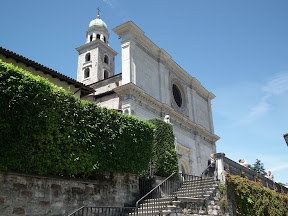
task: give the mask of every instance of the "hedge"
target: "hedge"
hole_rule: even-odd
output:
[[[174,172],[178,172],[178,163],[177,154],[175,148],[173,129],[172,125],[165,122],[159,119],[151,119],[147,121],[151,123],[155,126],[154,140],[153,143],[153,153],[151,161],[152,171],[152,175],[167,177]]]
[[[64,176],[89,175],[93,172],[102,172],[139,173],[147,168],[152,153],[153,125],[132,116],[124,115],[115,111],[99,107],[93,102],[82,101],[69,92],[55,86],[43,78],[34,76],[29,73],[10,64],[3,63],[0,59],[0,171],[19,171],[28,173],[62,175]]]
[[[288,216],[288,196],[269,189],[269,188],[264,187],[259,183],[250,181],[247,177],[243,177],[232,175],[228,175],[226,183],[231,189],[233,197],[234,204],[236,208],[236,215],[242,216],[246,215],[257,216],[263,216],[267,215],[272,216]]]

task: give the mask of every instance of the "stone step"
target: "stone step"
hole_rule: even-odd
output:
[[[204,198],[191,197],[187,197],[183,196],[184,197],[178,197],[178,200],[183,202],[187,202],[200,203],[204,202]]]
[[[208,191],[202,191],[204,192],[200,191],[191,191],[177,192],[177,197],[180,196],[184,196],[184,195],[192,197],[196,197],[203,196],[209,194],[210,194],[214,191],[210,190]]]
[[[198,183],[192,182],[188,182],[184,184],[184,183],[180,186],[183,187],[190,185],[188,186],[204,186],[219,185],[213,181],[213,182],[200,183],[199,181]]]
[[[165,207],[170,203],[166,202],[158,202],[154,203],[144,203],[139,206],[139,208],[143,208],[148,209],[155,207]]]
[[[213,190],[217,187],[210,186],[204,187],[200,186],[202,187],[183,187],[178,190],[178,192],[181,191],[200,191],[204,190],[202,191],[209,190]]]
[[[191,189],[199,189],[212,188],[216,188],[219,186],[217,185],[209,184],[211,185],[197,185],[199,186],[191,185],[186,185],[179,188],[178,190],[184,189],[188,189],[186,190]]]
[[[208,182],[215,181],[215,179],[211,177],[212,178],[205,178],[201,179],[189,180],[189,179],[188,177],[186,181],[184,177],[184,182]]]
[[[167,201],[171,201],[171,197],[169,196],[165,197],[163,197],[157,198],[147,199],[143,201],[151,201],[156,200]]]
[[[138,216],[153,216],[157,215],[170,216],[175,216],[181,212],[180,205],[181,207],[181,202],[192,203],[193,211],[198,214],[189,214],[192,215],[210,215],[207,210],[203,210],[203,206],[205,199],[209,198],[213,192],[218,186],[217,181],[214,180],[214,178],[205,178],[207,179],[197,180],[185,181],[178,190],[173,194],[169,196],[164,198],[150,199],[144,201],[140,206],[138,210]],[[214,206],[209,205],[209,211],[213,210],[218,209],[218,206],[214,207]],[[176,196],[178,200],[173,200]],[[131,213],[130,216],[131,216],[136,213]]]
[[[211,183],[207,184],[185,184],[181,185],[181,187],[179,188],[192,187],[196,188],[201,187],[213,187],[211,186],[215,187],[219,186],[218,185],[214,183]]]

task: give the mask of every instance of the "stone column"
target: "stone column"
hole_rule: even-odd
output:
[[[218,180],[222,183],[226,182],[225,181],[225,175],[224,164],[224,160],[225,154],[223,153],[216,153],[215,152],[214,157],[216,161],[216,168],[215,172]]]

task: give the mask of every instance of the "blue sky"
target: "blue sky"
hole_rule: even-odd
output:
[[[223,152],[231,159],[237,161],[241,158],[246,159],[248,163],[253,164],[259,158],[264,164],[265,169],[274,172],[275,180],[288,184],[288,148],[283,138],[283,134],[288,132],[288,117],[287,113],[288,101],[288,12],[288,0],[199,0],[175,1],[169,0],[161,1],[110,0],[60,1],[52,0],[48,1],[30,0],[25,1],[15,0],[1,1],[1,11],[0,46],[15,52],[66,75],[76,79],[78,52],[74,49],[85,43],[85,35],[90,21],[96,18],[97,6],[101,9],[100,17],[107,23],[110,34],[109,42],[111,47],[119,53],[116,59],[116,73],[121,73],[121,44],[117,36],[111,29],[127,21],[131,20],[142,29],[145,33],[154,43],[168,52],[176,62],[192,76],[197,78],[205,88],[214,93],[216,97],[212,102],[215,133],[222,138],[217,142],[217,152]]]

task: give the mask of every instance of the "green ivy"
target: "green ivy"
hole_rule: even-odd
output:
[[[152,153],[152,146],[154,126],[133,116],[124,115],[112,110],[101,108],[92,102],[82,101],[69,92],[55,86],[43,78],[34,76],[29,73],[10,64],[3,63],[0,59],[0,171],[20,171],[28,173],[61,175],[66,176],[88,176],[94,172],[102,172],[106,171],[126,173],[139,173],[147,169]]]
[[[228,212],[228,207],[229,209],[228,205],[227,194],[227,188],[225,183],[220,183],[219,181],[218,188],[221,194],[221,198],[219,202],[220,207],[223,212]]]
[[[155,128],[153,146],[153,153],[150,165],[152,169],[152,173],[150,173],[147,169],[146,173],[146,177],[149,174],[160,176],[167,177],[174,172],[178,171],[178,162],[174,141],[173,128],[171,124],[166,123],[163,121],[159,119],[151,119],[147,121],[155,126]]]
[[[234,199],[234,204],[236,208],[236,214],[240,216],[267,216],[265,215],[274,216],[288,216],[288,195],[280,194],[263,186],[259,183],[251,181],[246,177],[235,176],[233,175],[229,175],[226,179],[227,185],[232,188]]]

